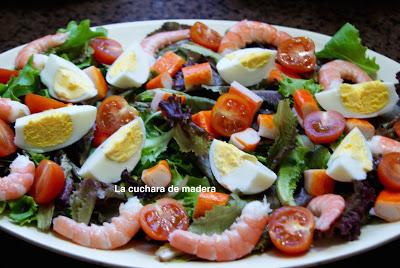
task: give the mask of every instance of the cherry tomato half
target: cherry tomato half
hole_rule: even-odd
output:
[[[14,133],[11,127],[5,122],[1,119],[0,120],[0,157],[4,157],[12,154],[16,152],[16,147],[14,143]]]
[[[185,210],[181,204],[177,201],[173,199],[169,198],[162,198],[155,203],[147,205],[141,209],[140,216],[140,223],[142,228],[147,235],[153,239],[161,241],[167,241],[170,233],[176,229],[187,230],[189,226],[189,219],[187,214]]]
[[[109,136],[112,134],[122,126],[130,122],[136,117],[137,113],[136,109],[129,105],[127,101],[123,97],[114,95],[106,98],[99,106],[97,111],[96,122],[96,130],[103,134],[107,134]]]
[[[278,249],[287,254],[299,254],[308,251],[312,244],[315,225],[314,216],[308,209],[298,206],[286,206],[278,209],[273,212],[270,218],[268,229],[268,232],[272,242]]]
[[[211,29],[206,25],[200,22],[197,22],[191,27],[190,32],[190,37],[192,41],[205,47],[211,49],[217,52],[222,39],[221,35],[217,32]]]
[[[279,45],[278,50],[277,58],[278,62],[288,69],[293,71],[297,73],[306,73],[315,70],[316,66],[315,46],[313,41],[306,37],[294,37],[283,42]]]
[[[396,191],[400,191],[400,153],[399,153],[393,152],[395,153],[391,153],[384,155],[380,162],[378,166],[378,176],[380,181],[384,186],[386,188],[389,190]]]
[[[90,42],[90,46],[93,48],[94,52],[94,58],[95,58],[97,62],[104,64],[110,65],[122,54],[123,50],[121,45],[118,41],[111,39],[103,37],[96,37],[98,38],[93,38]]]
[[[396,121],[394,125],[393,124],[393,129],[398,137],[400,137],[400,120]]]
[[[11,77],[18,76],[19,72],[20,71],[6,69],[0,68],[0,83],[7,84],[11,78]]]
[[[48,160],[42,160],[36,169],[34,181],[29,193],[34,199],[36,203],[41,204],[46,204],[50,202],[56,198],[60,194],[63,189],[65,182],[65,178],[63,170],[60,165],[52,161]]]
[[[212,110],[211,121],[212,128],[221,136],[230,137],[234,133],[241,131],[251,126],[253,115],[252,110],[250,106],[245,99],[234,94],[227,93],[220,96],[217,101]]]
[[[333,111],[329,111],[325,112],[321,111],[317,111],[309,114],[305,117],[304,122],[304,128],[306,134],[313,143],[318,144],[328,144],[333,142],[337,140],[342,134],[345,128],[345,119],[340,113]]]

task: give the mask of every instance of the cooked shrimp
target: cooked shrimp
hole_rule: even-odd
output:
[[[241,215],[231,227],[220,234],[207,235],[203,234],[201,235],[190,232],[191,231],[177,230],[173,231],[169,236],[168,240],[173,247],[186,253],[195,255],[203,259],[215,261],[229,261],[238,259],[250,253],[260,238],[267,223],[268,214],[270,211],[269,205],[265,202],[254,201],[247,204],[244,208]]]
[[[311,200],[307,207],[314,215],[316,218],[316,229],[320,231],[327,231],[337,218],[341,216],[345,208],[345,201],[342,196],[333,194],[327,194],[321,195],[316,197]]]
[[[19,118],[30,114],[30,112],[29,108],[25,105],[21,103],[16,101],[12,101],[11,99],[5,98],[0,98],[0,119],[1,119],[7,122],[12,123],[16,121]]]
[[[370,148],[373,155],[382,155],[394,152],[396,152],[400,153],[400,142],[390,138],[378,135],[372,137],[372,139],[368,142]]]
[[[182,40],[187,39],[190,37],[190,30],[188,29],[183,29],[185,30],[181,30],[162,32],[158,33],[145,38],[141,42],[141,46],[146,53],[153,59],[154,59],[156,52],[161,49],[170,44],[175,43]]]
[[[0,201],[14,200],[19,198],[29,191],[33,183],[35,173],[35,169],[34,162],[30,161],[28,157],[20,155],[10,164],[10,173],[7,177],[0,178]]]
[[[319,82],[323,87],[326,90],[339,86],[344,80],[344,79],[349,80],[355,83],[367,82],[372,80],[366,72],[356,65],[350,62],[342,60],[334,60],[322,65],[319,71],[319,79],[318,77]]]
[[[111,223],[105,222],[102,226],[94,225],[89,226],[83,223],[79,223],[71,219],[64,216],[59,216],[53,220],[53,230],[59,234],[71,240],[76,243],[86,247],[101,249],[114,249],[122,246],[128,243],[140,228],[139,217],[139,213],[142,206],[140,202],[136,197],[131,197],[125,204],[121,204],[119,208],[120,215],[111,219]]]
[[[292,37],[288,33],[278,30],[273,26],[266,23],[255,21],[242,20],[231,27],[226,33],[222,39],[219,49],[219,53],[223,54],[227,54],[234,51],[245,47],[247,44],[255,42],[273,45],[273,46],[278,47],[280,43]]]
[[[41,66],[43,63],[44,57],[40,54],[45,52],[50,49],[62,45],[67,39],[69,33],[56,33],[58,34],[44,36],[29,43],[20,50],[16,58],[15,63],[16,68],[19,69],[23,68],[28,61],[31,56],[34,55],[34,60],[33,64],[37,67]]]

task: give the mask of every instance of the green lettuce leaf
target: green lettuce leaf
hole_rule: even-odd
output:
[[[306,89],[310,91],[313,95],[317,93],[322,90],[321,86],[312,79],[304,80],[306,79],[297,79],[288,77],[283,75],[285,77],[279,82],[279,86],[278,91],[286,98],[292,95],[296,90],[301,89]]]
[[[36,69],[32,66],[32,56],[28,62],[19,73],[19,75],[11,78],[7,85],[3,86],[1,90],[3,93],[0,95],[5,98],[9,98],[13,100],[20,101],[20,97],[24,96],[30,93],[34,93],[38,94],[41,92],[40,85],[40,71]]]
[[[81,182],[77,190],[73,192],[74,193],[70,196],[71,216],[75,221],[87,224],[89,223],[95,206],[97,197],[96,190],[96,182],[90,179],[86,179]]]
[[[0,215],[5,211],[7,204],[5,201],[0,201]]]
[[[173,136],[175,140],[179,146],[181,151],[186,153],[189,152],[193,152],[196,156],[207,154],[209,148],[210,142],[208,139],[207,134],[201,133],[193,126],[195,124],[188,124],[186,125],[177,125],[173,130]]]
[[[211,235],[215,233],[217,234],[221,233],[230,227],[236,220],[241,214],[243,208],[246,204],[246,202],[242,200],[236,195],[232,195],[232,199],[227,206],[214,206],[212,210],[206,211],[205,216],[194,220],[189,229],[190,231],[198,234],[202,234]]]
[[[140,160],[143,165],[148,162],[154,163],[161,154],[167,150],[168,144],[172,138],[173,134],[172,130],[169,131],[160,133],[158,136],[147,137],[142,152],[141,160]]]
[[[29,155],[30,159],[34,162],[37,167],[41,161],[44,160],[48,160],[49,158],[49,156],[44,155],[44,154],[32,152],[33,151],[27,151],[27,152]]]
[[[215,62],[218,62],[222,57],[221,55],[211,50],[193,43],[186,43],[182,45],[178,48],[185,50],[188,50],[195,53],[202,55],[202,56],[211,58],[215,60]]]
[[[90,30],[90,20],[82,20],[79,24],[75,21],[70,21],[66,29],[60,29],[57,31],[63,33],[68,31],[68,37],[66,41],[61,45],[47,52],[50,53],[54,53],[73,62],[82,68],[86,67],[92,64],[92,58],[93,50],[89,46],[89,41],[96,37],[107,37],[107,30],[102,27],[98,27],[94,30]]]
[[[294,142],[297,134],[297,119],[290,107],[290,100],[286,99],[279,102],[277,113],[273,116],[274,123],[279,131],[279,133],[271,147],[269,148],[267,157],[266,162],[271,169],[275,169],[279,165],[281,161],[294,146]]]
[[[288,154],[282,161],[279,169],[277,183],[276,181],[278,197],[282,205],[296,205],[294,198],[294,192],[297,186],[297,182],[302,178],[304,171],[306,167],[305,158],[307,153],[310,152],[310,148],[306,146],[302,141],[301,137],[299,135],[296,140],[296,145],[295,149]]]
[[[52,204],[38,206],[39,207],[37,215],[37,228],[43,231],[49,231],[52,223],[52,219],[54,212],[54,204],[50,203]]]
[[[11,220],[16,223],[20,225],[23,225],[28,224],[36,220],[37,213],[38,209],[38,206],[35,202],[32,197],[24,195],[24,196],[18,199],[19,200],[10,201],[8,202],[8,206],[10,210],[10,211],[8,215]]]
[[[306,161],[306,165],[308,169],[325,169],[327,168],[327,164],[331,155],[329,149],[321,145],[317,145],[313,151],[308,155]]]
[[[371,58],[366,55],[367,47],[363,46],[361,40],[358,30],[350,23],[346,23],[346,24],[342,26],[328,42],[322,50],[316,53],[317,57],[320,59],[341,59],[352,62],[357,65],[365,71],[370,75],[375,74],[379,70],[379,66],[376,62],[374,57]]]

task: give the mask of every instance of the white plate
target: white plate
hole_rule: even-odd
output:
[[[388,242],[400,236],[400,222],[398,223],[385,223],[365,226],[362,230],[362,236],[356,241],[344,243],[340,241],[325,241],[314,246],[306,255],[295,257],[289,257],[279,254],[276,250],[271,250],[261,255],[253,255],[238,261],[220,263],[195,261],[190,263],[190,267],[287,267],[311,265],[315,265],[330,261],[336,260],[368,250]],[[5,231],[29,242],[52,251],[79,259],[104,265],[124,267],[187,267],[189,263],[159,263],[153,254],[155,247],[141,242],[133,241],[122,249],[106,251],[87,248],[76,245],[53,234],[43,233],[32,227],[22,227],[12,224],[4,215],[0,220],[0,228]],[[109,31],[109,36],[121,42],[125,48],[132,44],[141,40],[148,33],[157,28],[164,22],[160,21],[147,21],[116,24],[105,26]],[[387,81],[395,81],[395,73],[400,70],[400,64],[384,56],[369,50],[368,54],[375,57],[380,67],[378,78]],[[316,44],[317,50],[321,49],[325,43],[329,40],[328,36],[303,30],[277,26],[280,29],[285,31],[294,36],[309,36]],[[21,47],[17,47],[0,55],[0,67],[13,68],[15,56]],[[203,20],[206,24],[222,33],[232,25],[234,21]],[[196,20],[174,20],[186,24],[193,24]]]

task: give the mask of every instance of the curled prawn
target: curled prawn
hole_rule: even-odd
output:
[[[355,64],[347,61],[341,60],[334,60],[322,65],[319,71],[319,79],[318,77],[319,82],[323,87],[326,90],[337,87],[342,83],[343,83],[344,79],[349,80],[355,83],[367,82],[372,80],[370,76],[363,70]]]
[[[157,33],[148,37],[144,38],[141,42],[141,46],[144,51],[148,54],[151,59],[154,59],[157,52],[159,50],[173,43],[175,43],[182,40],[188,39],[190,36],[190,30],[188,29],[184,29],[182,30],[170,31]]]
[[[341,216],[345,208],[345,201],[342,196],[333,194],[327,194],[319,196],[312,199],[308,205],[307,208],[313,213],[316,218],[316,229],[320,231],[327,231],[337,218]]]
[[[119,210],[120,216],[112,218],[110,223],[106,222],[101,226],[93,224],[89,226],[83,223],[79,223],[71,219],[64,216],[59,216],[53,220],[53,230],[59,234],[71,240],[76,243],[86,247],[101,249],[114,249],[122,246],[128,243],[140,228],[139,217],[139,213],[142,207],[143,207],[140,202],[136,197],[132,197],[124,204],[120,205]]]
[[[19,155],[10,165],[10,173],[7,177],[0,178],[0,201],[14,200],[19,198],[29,191],[33,183],[35,172],[35,167],[33,162],[29,160],[29,158],[23,155]]]
[[[18,118],[31,114],[29,108],[25,105],[19,102],[6,98],[0,98],[0,119],[10,123],[14,123]]]
[[[222,54],[227,54],[234,51],[245,47],[247,44],[255,42],[273,45],[273,46],[278,47],[280,43],[292,37],[288,33],[278,30],[273,26],[266,23],[255,21],[242,20],[231,27],[227,33],[223,37],[218,52]]]
[[[382,155],[395,152],[400,153],[400,142],[399,142],[395,140],[384,136],[377,135],[372,137],[372,138],[368,143],[371,151],[373,155]]]
[[[24,46],[19,52],[16,58],[15,63],[16,69],[20,69],[24,67],[32,55],[34,56],[33,60],[33,64],[35,67],[39,67],[43,65],[45,60],[47,57],[41,54],[52,48],[62,45],[67,39],[69,33],[59,33],[52,35],[47,35],[31,42]]]
[[[230,261],[239,259],[251,252],[260,238],[268,220],[268,214],[270,210],[269,206],[266,202],[254,201],[247,204],[244,208],[241,215],[231,227],[220,234],[207,235],[203,234],[201,235],[193,233],[189,231],[179,230],[175,230],[170,234],[168,239],[172,247],[173,247],[186,253],[198,256],[200,258],[215,261]]]

